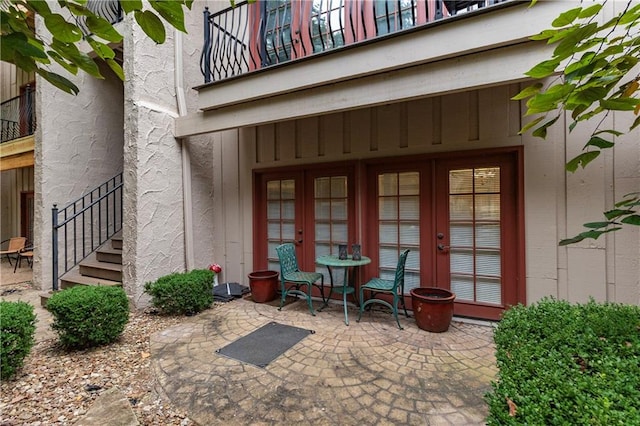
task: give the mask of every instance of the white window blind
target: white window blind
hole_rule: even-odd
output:
[[[407,172],[393,173],[385,173],[378,175],[378,203],[379,277],[386,279],[394,279],[395,271],[400,253],[405,249],[411,249],[405,267],[405,295],[413,288],[420,286],[419,251],[420,225],[419,221],[420,215],[420,172]]]
[[[502,272],[501,264],[500,201],[500,167],[487,167],[455,170],[449,171],[450,268],[452,292],[456,293],[458,299],[495,304],[500,304],[502,300],[501,276]]]

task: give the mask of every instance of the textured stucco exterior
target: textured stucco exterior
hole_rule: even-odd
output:
[[[38,125],[35,136],[35,204],[34,221],[35,227],[34,284],[44,290],[52,288],[51,209],[55,203],[62,207],[122,171],[123,145],[123,95],[122,82],[107,67],[102,66],[101,71],[105,78],[100,80],[82,73],[69,77],[80,89],[79,95],[75,96],[65,93],[38,77],[36,87],[36,110]],[[37,26],[42,27],[42,23],[38,21]]]
[[[155,45],[130,18],[126,20],[128,38],[124,42],[125,100],[125,138],[124,165],[125,169],[123,274],[124,286],[136,305],[146,305],[149,296],[144,294],[144,284],[172,272],[180,272],[186,269],[184,204],[182,155],[187,155],[190,161],[192,192],[200,195],[193,199],[192,215],[195,233],[194,244],[195,268],[204,268],[212,261],[212,177],[210,136],[206,136],[180,141],[173,137],[173,120],[179,113],[176,96],[176,78],[175,31],[168,31],[167,40],[163,45]],[[202,25],[195,12],[186,17],[190,35],[182,34],[184,50],[182,64],[185,81],[193,82],[197,69],[201,31],[191,30]],[[195,104],[195,92],[185,89],[188,104]]]

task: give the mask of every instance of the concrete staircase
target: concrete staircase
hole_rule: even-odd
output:
[[[120,231],[94,252],[61,277],[60,282],[60,289],[65,289],[79,285],[110,286],[122,286],[122,233]],[[46,306],[46,302],[51,296],[51,291],[41,295],[41,302],[42,306]]]

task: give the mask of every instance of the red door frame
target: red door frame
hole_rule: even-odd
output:
[[[296,181],[295,195],[296,223],[295,227],[297,235],[301,237],[303,243],[296,243],[296,254],[298,258],[300,268],[304,270],[315,270],[315,250],[314,243],[315,221],[313,201],[314,179],[320,177],[341,176],[346,175],[348,183],[348,237],[349,241],[356,242],[358,222],[358,213],[356,199],[357,180],[356,175],[356,164],[352,162],[345,162],[328,165],[306,165],[302,167],[291,167],[275,169],[254,170],[254,182],[253,191],[254,207],[253,214],[254,236],[254,254],[253,265],[255,270],[267,268],[268,256],[268,247],[263,243],[268,241],[267,234],[266,211],[266,183],[271,180],[292,179]],[[297,230],[303,230],[300,235]]]
[[[500,166],[500,178],[501,208],[500,212],[501,234],[501,242],[502,302],[499,306],[474,302],[456,301],[454,311],[456,315],[475,317],[497,320],[505,309],[520,302],[526,303],[524,287],[524,222],[521,213],[524,206],[522,198],[523,181],[517,167],[521,159],[520,150],[510,153],[439,160],[436,167],[436,180],[440,183],[436,192],[436,202],[438,206],[436,218],[436,233],[443,233],[444,239],[437,241],[448,247],[450,239],[448,226],[449,210],[448,195],[449,197],[448,178],[449,170],[459,168],[471,168]],[[448,251],[436,251],[436,276],[435,282],[437,287],[450,289],[450,257]]]

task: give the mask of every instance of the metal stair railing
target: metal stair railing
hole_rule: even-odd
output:
[[[67,272],[95,251],[110,238],[122,229],[123,215],[123,176],[122,172],[60,209],[54,204],[52,210],[52,278],[53,282],[52,289],[56,292],[61,277]]]

